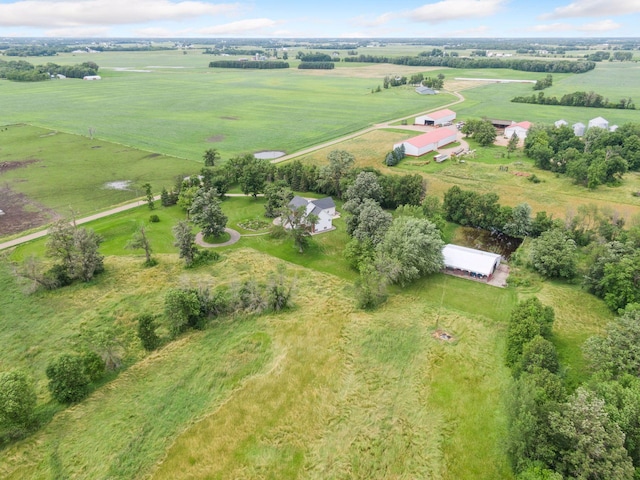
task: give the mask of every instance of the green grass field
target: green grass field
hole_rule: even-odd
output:
[[[29,295],[12,274],[10,262],[44,254],[45,238],[23,245],[0,258],[0,371],[22,367],[36,382],[40,429],[22,440],[0,446],[0,477],[10,479],[55,478],[127,479],[136,478],[352,478],[513,479],[503,442],[507,427],[503,401],[511,376],[503,361],[505,324],[515,303],[534,294],[556,311],[553,339],[560,353],[567,385],[573,388],[589,375],[580,349],[586,337],[601,331],[612,316],[602,302],[573,285],[543,281],[532,276],[528,285],[499,288],[436,273],[405,288],[392,287],[389,301],[374,313],[355,309],[353,283],[357,275],[341,256],[348,239],[343,218],[335,221],[336,231],[312,237],[309,249],[301,255],[290,240],[258,235],[239,226],[251,220],[265,221],[263,198],[233,197],[221,203],[231,227],[244,235],[237,244],[217,249],[222,258],[211,264],[186,271],[177,257],[170,228],[185,215],[178,207],[150,209],[144,206],[87,224],[103,236],[106,271],[89,283]],[[104,182],[131,179],[135,189],[145,182],[171,185],[174,175],[196,171],[205,148],[219,148],[224,156],[266,149],[293,151],[381,121],[413,114],[451,101],[452,96],[417,97],[409,86],[371,94],[385,75],[427,70],[383,65],[343,65],[329,72],[242,72],[207,69],[211,56],[170,51],[59,56],[58,64],[95,60],[102,68],[103,82],[66,81],[27,85],[0,81],[0,125],[28,122],[51,130],[28,126],[0,127],[0,162],[37,159],[26,167],[3,172],[0,178],[49,208],[59,210],[68,204],[87,212],[125,201],[143,192],[102,191]],[[550,173],[537,171],[519,152],[507,158],[503,147],[482,149],[468,162],[420,165],[408,159],[392,170],[380,164],[386,152],[409,133],[385,128],[304,156],[302,161],[323,165],[329,151],[339,147],[355,154],[358,166],[373,166],[387,173],[421,173],[428,182],[428,193],[441,196],[452,185],[500,195],[501,203],[512,205],[525,201],[558,217],[586,202],[621,211],[629,220],[640,212],[640,204],[630,192],[638,188],[638,174],[628,174],[621,186],[588,191]],[[162,313],[165,293],[172,287],[227,286],[249,278],[263,282],[281,264],[295,284],[294,308],[281,314],[223,319],[201,332],[189,332],[150,355],[142,349],[136,336],[136,316],[144,312],[157,313],[162,337],[169,335]],[[79,348],[89,331],[108,328],[117,333],[125,368],[109,377],[84,401],[67,409],[52,401],[46,387],[45,366],[60,353]],[[624,123],[626,112],[509,104],[510,96],[531,90],[531,85],[493,84],[464,89],[465,102],[455,107],[459,117],[485,116],[543,121],[584,121],[601,114],[613,123]],[[615,76],[624,76],[631,92],[638,90],[633,65],[599,64],[589,84],[596,93],[616,92]],[[123,247],[141,224],[145,224],[159,265],[145,269],[142,254]],[[446,70],[447,77],[538,78],[529,72]],[[577,90],[583,76],[557,75],[550,93]],[[513,172],[536,173],[543,181],[536,185]],[[437,328],[454,336],[449,343],[432,337]],[[88,126],[95,127],[98,140],[86,139]],[[392,54],[403,54],[416,46],[400,46]],[[447,238],[454,238],[456,226],[447,225]],[[530,275],[517,268],[513,279]],[[161,222],[148,224],[152,212]]]

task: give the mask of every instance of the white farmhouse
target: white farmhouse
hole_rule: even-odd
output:
[[[527,121],[521,121],[523,122],[514,123],[506,128],[505,129],[504,136],[507,138],[511,138],[515,133],[520,140],[526,138],[528,131],[532,125],[532,123]]]
[[[317,222],[312,226],[311,233],[319,233],[325,231],[333,230],[332,221],[336,214],[335,203],[331,197],[327,197],[320,199],[314,199],[308,200],[299,196],[294,196],[288,205],[293,210],[304,206],[306,210],[305,216],[312,214],[317,216]],[[292,228],[285,218],[282,223],[285,228]]]
[[[454,121],[456,117],[456,112],[448,109],[444,109],[432,113],[416,117],[414,124],[418,125],[441,126]]]
[[[406,140],[402,142],[394,144],[393,148],[394,150],[404,145],[405,154],[409,156],[420,156],[446,145],[457,141],[458,132],[455,129],[443,127]]]

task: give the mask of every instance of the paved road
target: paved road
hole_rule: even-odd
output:
[[[450,107],[466,100],[459,92],[449,92],[458,97],[458,100],[434,109],[378,124],[342,137],[281,157],[272,161],[272,163],[277,163],[308,154],[313,152],[365,134],[379,129],[388,128],[394,123],[441,109]],[[76,224],[83,224],[143,205],[146,203],[146,199],[134,202],[117,207],[86,217],[76,220]],[[8,241],[0,243],[0,250],[4,250],[48,235],[48,229],[43,230]],[[227,194],[227,196],[244,196],[244,194]],[[154,200],[159,200],[161,196],[157,195]],[[405,126],[395,126],[392,128],[401,128]],[[408,130],[414,128],[410,126],[406,126]],[[223,246],[222,243],[216,246]]]

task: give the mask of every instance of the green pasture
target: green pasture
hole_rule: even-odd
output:
[[[26,195],[36,208],[51,210],[61,216],[69,216],[73,210],[79,216],[94,212],[144,196],[144,183],[150,183],[157,194],[163,186],[170,188],[175,182],[176,176],[185,176],[198,172],[200,164],[180,158],[171,157],[99,140],[92,140],[84,136],[67,134],[26,125],[13,125],[0,128],[0,163],[19,166],[19,168],[9,168],[0,173],[0,181],[12,190]],[[108,182],[129,181],[128,186],[124,189],[109,188]]]

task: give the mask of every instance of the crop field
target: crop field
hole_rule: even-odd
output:
[[[295,69],[260,71],[208,69],[209,55],[181,55],[176,58],[176,52],[161,52],[150,56],[125,54],[119,66],[114,56],[84,56],[71,63],[90,60],[106,66],[100,73],[104,80],[90,82],[71,79],[30,84],[2,81],[0,124],[26,123],[85,136],[92,127],[97,138],[159,153],[199,160],[206,149],[216,148],[227,158],[234,155],[269,150],[283,151],[288,153],[359,130],[373,124],[437,107],[451,101],[450,95],[420,96],[411,89],[391,89],[372,94],[371,90],[381,86],[385,74],[409,70],[388,65],[375,76],[367,74],[356,77],[309,73]],[[199,68],[194,67],[194,57],[198,59]],[[114,70],[117,66],[130,71]]]

